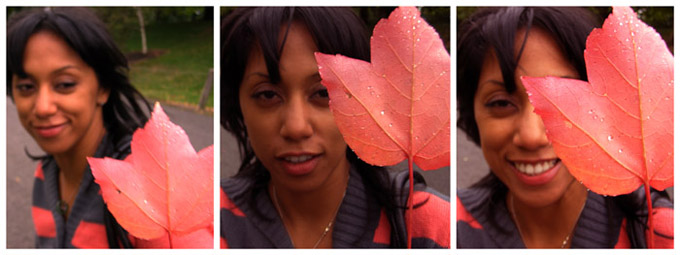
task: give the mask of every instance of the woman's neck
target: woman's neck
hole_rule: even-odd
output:
[[[78,186],[85,170],[87,165],[87,157],[91,157],[95,155],[97,149],[106,133],[103,123],[98,124],[93,123],[88,132],[70,149],[63,153],[53,155],[57,165],[60,170],[60,185],[74,185]]]
[[[570,184],[565,193],[557,202],[547,206],[538,208],[525,205],[519,200],[514,197],[512,193],[509,193],[506,201],[510,212],[524,242],[527,248],[560,248],[566,240],[564,247],[569,247],[571,242],[571,236],[578,220],[585,205],[587,197],[587,189],[580,183],[575,181]]]
[[[326,181],[315,190],[302,192],[286,189],[282,186],[276,186],[274,181],[270,182],[269,191],[275,207],[276,207],[293,242],[296,247],[313,247],[323,234],[327,235],[318,246],[320,248],[325,246],[330,247],[331,243],[331,230],[324,234],[325,227],[334,220],[344,197],[347,188],[349,177],[349,162],[344,162],[332,172]]]

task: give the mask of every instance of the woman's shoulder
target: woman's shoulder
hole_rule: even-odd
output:
[[[503,195],[502,190],[494,189],[488,186],[477,186],[469,188],[458,189],[456,197],[456,215],[457,243],[457,248],[519,248],[523,245],[515,239],[512,234],[512,227],[514,223],[511,222],[508,216],[503,214],[507,212],[505,208],[505,203],[499,202],[493,202]]]
[[[456,218],[457,222],[461,222],[467,224],[470,228],[477,229],[482,229],[482,227],[475,217],[471,212],[477,212],[481,211],[484,205],[484,201],[488,201],[490,197],[490,190],[485,188],[481,188],[469,188],[461,189],[457,190],[456,199]]]
[[[471,215],[477,212],[479,212],[486,208],[487,204],[491,199],[493,195],[494,190],[489,187],[482,186],[480,187],[473,187],[461,189],[457,190],[456,198],[457,212],[457,220],[461,220],[465,219],[467,221],[475,218]]]
[[[244,199],[244,193],[248,186],[252,185],[253,181],[247,178],[232,178],[221,179],[220,198],[220,206],[221,210],[228,210],[234,216],[241,217],[245,217],[245,215],[241,209],[237,206],[234,200]]]

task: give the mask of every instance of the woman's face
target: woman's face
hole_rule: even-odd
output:
[[[337,180],[350,167],[345,156],[346,144],[334,121],[328,106],[328,92],[322,84],[314,54],[318,50],[311,36],[304,26],[293,22],[280,58],[279,69],[281,80],[275,84],[271,82],[260,47],[253,47],[245,71],[239,94],[240,103],[250,143],[257,157],[270,172],[274,185],[300,191],[314,190],[330,180]],[[282,42],[283,31],[278,42]]]
[[[492,171],[509,189],[512,194],[522,202],[535,207],[542,207],[553,203],[563,196],[574,179],[559,160],[546,136],[545,128],[541,119],[530,103],[525,88],[518,77],[523,76],[531,76],[535,77],[552,76],[578,79],[578,73],[563,55],[558,46],[549,34],[539,29],[531,29],[516,70],[514,81],[517,85],[517,90],[512,93],[506,91],[498,60],[491,51],[487,54],[482,67],[478,87],[474,100],[475,118],[478,125],[481,139],[481,146],[484,156]],[[519,51],[524,34],[523,30],[517,33],[515,56]]]
[[[51,155],[56,155],[73,152],[104,131],[101,106],[107,101],[109,92],[99,87],[94,70],[83,61],[76,52],[71,49],[63,39],[51,32],[41,31],[31,36],[26,45],[23,60],[23,67],[28,77],[22,79],[15,74],[12,78],[12,94],[18,113],[20,121],[23,126],[45,152]]]

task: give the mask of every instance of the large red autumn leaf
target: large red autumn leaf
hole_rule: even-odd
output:
[[[412,156],[418,166],[425,170],[437,169],[449,165],[450,108],[449,104],[450,74],[450,58],[438,34],[420,16],[415,7],[400,7],[391,13],[389,19],[378,22],[371,38],[371,63],[338,55],[315,53],[323,83],[328,89],[331,109],[337,124],[347,143],[367,163],[378,165],[394,165]]]
[[[361,159],[373,165],[393,165],[408,159],[410,176],[409,210],[412,210],[413,178],[413,162],[426,171],[450,165],[450,147],[450,57],[436,31],[421,18],[417,9],[413,7],[400,7],[391,13],[388,19],[379,21],[374,30],[371,40],[371,63],[339,55],[315,54],[323,84],[327,87],[330,99],[330,107],[336,123],[345,140]],[[408,214],[407,227],[407,247],[411,247],[411,230],[412,214]]]
[[[614,7],[613,14],[608,17],[601,29],[595,29],[589,36],[586,43],[585,58],[589,82],[551,77],[539,78],[522,77],[522,81],[537,112],[542,118],[555,151],[575,177],[594,192],[605,195],[618,195],[631,192],[643,185],[659,190],[673,186],[673,57],[660,37],[653,29],[638,19],[633,10],[627,7]]]
[[[212,225],[213,213],[213,146],[206,147],[197,154],[193,148],[184,130],[170,121],[157,102],[150,119],[143,129],[134,132],[131,144],[132,153],[123,161],[109,158],[100,159],[88,158],[95,180],[101,187],[102,195],[109,209],[121,226],[134,236],[141,239],[168,239],[149,243],[167,243],[171,247],[184,246],[191,242],[182,237],[190,234],[199,238],[208,238],[209,242],[194,240],[196,244],[200,243],[212,245],[212,234],[208,235],[194,232],[204,230]],[[174,238],[182,243],[173,242]]]

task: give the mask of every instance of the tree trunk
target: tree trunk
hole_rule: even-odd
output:
[[[136,13],[139,23],[140,27],[140,31],[142,43],[142,54],[146,55],[147,53],[147,45],[145,29],[144,16],[143,18],[142,9],[139,7],[134,7],[136,11]]]

